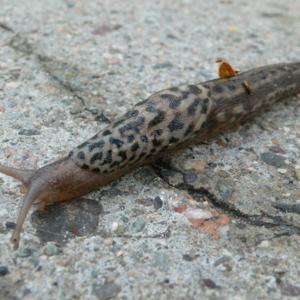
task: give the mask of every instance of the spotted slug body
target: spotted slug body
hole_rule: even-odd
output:
[[[218,133],[240,124],[250,118],[255,114],[279,100],[300,93],[300,62],[296,63],[272,65],[254,69],[229,78],[217,79],[198,84],[175,87],[163,90],[136,104],[133,108],[88,140],[71,151],[67,157],[45,166],[37,170],[22,170],[0,165],[0,172],[20,180],[27,189],[23,205],[19,214],[16,227],[11,240],[16,249],[19,243],[21,230],[27,214],[34,201],[39,201],[42,206],[57,202],[77,198],[98,188],[120,177],[141,165],[148,163],[167,153],[168,154],[191,143],[198,143],[212,137]]]
[[[103,173],[111,172],[119,168],[124,168],[156,156],[164,150],[174,147],[180,143],[192,138],[193,135],[201,129],[202,124],[206,121],[212,106],[212,100],[210,97],[210,89],[200,84],[175,87],[159,92],[151,96],[147,99],[135,105],[133,109],[129,111],[123,116],[119,118],[112,124],[78,147],[70,153],[70,157],[82,168]]]
[[[136,104],[132,110],[116,120],[110,125],[72,151],[69,156],[79,167],[97,172],[106,173],[155,158],[165,151],[182,144],[197,142],[214,134],[222,129],[228,128],[244,121],[263,108],[282,98],[289,96],[299,91],[300,63],[296,64],[283,64],[255,69],[228,79],[218,79],[199,84],[174,87],[158,92],[142,102]]]

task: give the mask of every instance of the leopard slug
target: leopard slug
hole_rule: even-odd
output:
[[[261,110],[270,106],[277,101],[300,93],[300,62],[285,64],[278,64],[256,68],[229,78],[221,78],[197,84],[174,87],[157,92],[145,100],[136,104],[133,108],[88,140],[71,151],[68,156],[36,170],[22,170],[0,165],[0,172],[13,177],[21,181],[27,190],[14,232],[11,239],[15,249],[18,248],[21,230],[27,214],[33,202],[37,201],[42,205],[48,205],[55,202],[77,198],[113,181],[136,168],[152,161],[165,154],[169,155],[173,150],[177,150],[191,143],[198,143],[210,138],[218,133],[233,127],[247,120]]]

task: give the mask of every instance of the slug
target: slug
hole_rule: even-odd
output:
[[[300,93],[300,62],[285,64],[278,64],[257,68],[227,78],[221,78],[191,85],[184,85],[163,90],[152,95],[144,101],[138,103],[129,111],[92,137],[71,151],[68,156],[36,170],[22,170],[0,165],[0,172],[21,181],[27,190],[11,240],[15,249],[18,248],[22,227],[32,203],[37,201],[43,206],[56,202],[70,200],[79,197],[107,184],[140,166],[151,162],[164,154],[168,154],[191,143],[200,143],[223,131],[242,123],[263,109],[270,106],[277,101]]]

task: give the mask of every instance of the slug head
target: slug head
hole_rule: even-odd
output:
[[[45,166],[35,171],[31,170],[21,170],[0,165],[0,172],[12,177],[22,182],[27,191],[20,211],[18,217],[16,226],[11,239],[15,250],[19,245],[21,231],[26,217],[33,202],[38,202],[42,207],[57,202],[69,200],[79,197],[90,192],[100,186],[107,184],[113,180],[123,175],[125,171],[106,174],[97,173],[92,171],[82,169],[75,164],[71,158],[65,158]]]

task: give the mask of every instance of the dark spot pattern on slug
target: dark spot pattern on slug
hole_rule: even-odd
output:
[[[89,140],[94,140],[99,138],[99,136],[100,135],[96,134]],[[88,142],[87,141],[87,143],[88,143]]]
[[[188,115],[194,115],[196,112],[197,108],[200,103],[200,99],[198,98],[196,98],[188,107],[187,109]]]
[[[184,127],[184,123],[180,120],[178,116],[177,116],[169,123],[168,127],[171,132],[181,129]]]
[[[210,100],[207,98],[205,98],[202,102],[202,104],[201,113],[206,114],[208,110],[209,106],[209,104]]]
[[[131,147],[131,151],[135,152],[136,151],[139,149],[139,144],[138,143],[134,143]]]
[[[228,88],[230,91],[235,91],[236,89],[236,85],[232,84],[230,84],[229,83]]]
[[[81,144],[76,148],[81,149],[84,147],[88,144],[88,141],[85,142]]]
[[[195,85],[190,85],[188,86],[190,93],[197,95],[202,93],[202,89]]]
[[[172,136],[169,140],[169,143],[172,144],[176,143],[180,140],[179,139]]]
[[[153,133],[154,136],[161,136],[163,132],[163,130],[161,129],[157,129],[159,130],[155,130]]]
[[[127,159],[127,155],[126,151],[119,151],[118,155],[121,157],[121,161],[123,161]]]
[[[178,92],[179,90],[179,88],[177,87],[172,87],[168,89],[173,92]]]
[[[144,124],[145,122],[145,117],[141,116],[139,116],[136,120],[135,122],[136,126],[140,126]]]
[[[102,140],[98,141],[100,142],[93,143],[89,145],[89,150],[90,152],[94,150],[95,148],[99,148],[99,149],[103,148],[103,147],[105,144],[106,143]]]
[[[135,137],[134,135],[129,135],[127,138],[128,143],[132,143],[134,141]]]
[[[138,114],[138,110],[131,110],[133,111],[128,111],[125,115],[125,117],[130,118],[136,117]]]
[[[180,104],[182,99],[179,97],[177,97],[171,94],[163,94],[162,93],[161,98],[164,99],[168,100],[169,104],[169,107],[172,109],[176,109]]]
[[[115,145],[119,148],[125,143],[119,139],[111,137],[110,138],[109,140],[112,145]]]
[[[136,106],[140,106],[146,103],[147,101],[148,103],[148,99],[143,100],[134,105]]]
[[[138,160],[139,160],[144,157],[147,153],[145,152],[143,152],[139,155]]]
[[[147,144],[148,142],[148,137],[146,135],[142,135],[141,138],[140,138],[142,142]]]
[[[189,90],[183,90],[185,91],[181,91],[181,99],[185,99],[189,97],[190,93],[191,94]]]
[[[120,125],[126,121],[128,119],[126,118],[122,118],[118,120],[113,124],[113,128],[114,128]]]
[[[85,153],[82,151],[80,151],[80,153],[79,151],[77,155],[78,159],[83,160],[85,159]]]
[[[157,139],[153,139],[152,142],[153,146],[155,147],[159,147],[162,143],[163,142]]]
[[[113,133],[109,130],[105,130],[104,132],[103,130],[102,136],[106,136],[111,134]]]
[[[94,161],[101,160],[103,155],[102,152],[98,152],[96,153],[92,156],[90,160],[90,164],[94,164],[96,162]]]
[[[116,166],[119,166],[121,162],[122,161],[115,161],[109,166],[112,168]]]
[[[268,73],[262,72],[259,74],[259,78],[262,80],[263,80],[267,79],[268,75],[266,74]]]
[[[217,84],[216,83],[213,87],[214,92],[218,93],[222,93],[224,90],[222,86]]]
[[[93,168],[92,171],[96,172],[100,172],[100,170],[97,166],[96,168]]]
[[[134,124],[132,123],[133,122],[129,123],[120,128],[119,129],[120,134],[123,136],[126,131],[130,131],[132,130],[133,132],[134,128]]]
[[[149,104],[146,109],[146,111],[153,113],[157,112],[157,108],[156,107],[153,103],[149,103]]]
[[[157,125],[162,122],[165,118],[166,113],[165,112],[161,110],[157,110],[158,114],[149,122],[148,127],[149,128],[150,128]]]
[[[80,167],[83,169],[89,169],[89,166],[86,164],[84,164]]]
[[[131,161],[134,160],[136,156],[134,155],[133,155],[127,160]]]
[[[145,117],[141,116],[140,116],[136,118],[137,119],[124,125],[123,127],[119,128],[119,131],[122,137],[124,135],[126,131],[134,131],[135,133],[139,133],[139,127],[145,123]]]
[[[112,150],[108,150],[110,151],[107,151],[106,156],[104,160],[101,164],[102,166],[107,164],[111,164],[112,162]]]
[[[186,136],[187,136],[191,133],[192,133],[194,128],[194,124],[192,123],[191,123],[186,130],[184,134]]]

